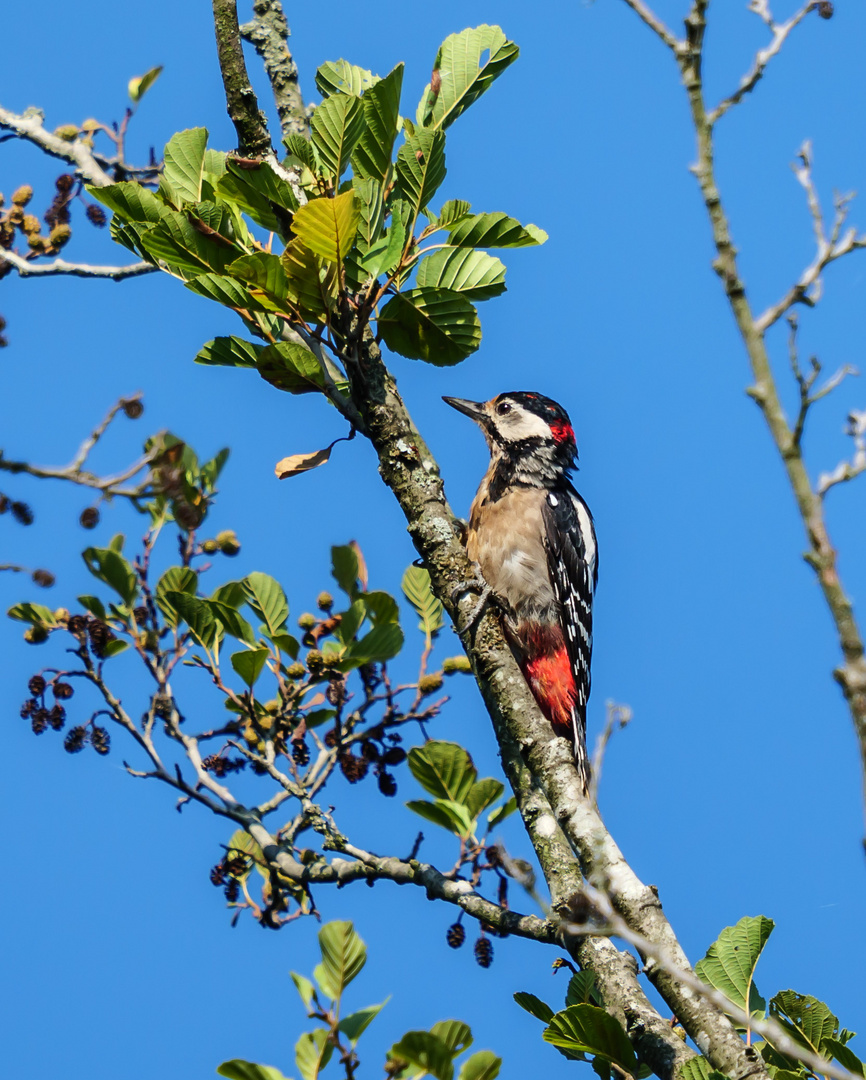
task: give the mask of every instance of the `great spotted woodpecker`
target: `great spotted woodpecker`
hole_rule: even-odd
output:
[[[586,710],[590,689],[590,667],[592,647],[592,609],[598,566],[596,534],[589,509],[568,478],[578,456],[573,429],[566,411],[553,400],[533,392],[508,392],[483,403],[447,397],[442,400],[480,424],[491,454],[490,465],[472,504],[466,540],[468,555],[477,565],[505,613],[504,628],[519,665],[541,709],[556,733],[570,739],[585,792],[589,787],[589,766],[586,745]]]

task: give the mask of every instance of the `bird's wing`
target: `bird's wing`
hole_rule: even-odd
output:
[[[592,607],[597,578],[597,546],[594,526],[589,509],[574,489],[570,488],[548,492],[543,505],[543,515],[549,576],[559,609],[566,647],[576,688],[576,698],[573,719],[576,757],[586,759],[586,708],[590,691],[592,642]]]

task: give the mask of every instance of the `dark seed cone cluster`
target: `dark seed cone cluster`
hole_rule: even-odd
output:
[[[491,966],[493,959],[493,948],[492,943],[487,937],[481,936],[476,942],[474,948],[474,954],[477,964],[485,969]]]
[[[446,934],[446,940],[448,945],[454,949],[460,948],[464,944],[466,936],[465,930],[461,923],[457,922],[449,927]]]

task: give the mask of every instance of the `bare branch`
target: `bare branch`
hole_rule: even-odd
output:
[[[816,241],[816,257],[797,282],[780,301],[754,320],[757,331],[762,334],[797,303],[812,307],[820,300],[822,293],[821,274],[828,265],[837,259],[852,252],[866,247],[866,235],[858,235],[853,227],[843,232],[843,227],[847,219],[849,205],[853,196],[837,194],[834,201],[834,219],[828,235],[820,200],[812,176],[812,143],[808,140],[803,143],[798,155],[799,163],[792,166],[798,181],[805,190]]]
[[[589,798],[593,805],[598,806],[598,793],[602,770],[603,761],[606,750],[615,730],[625,728],[631,721],[633,717],[632,709],[627,705],[620,705],[608,700],[606,704],[606,720],[605,727],[598,739],[592,761],[591,777],[589,793]]]
[[[243,156],[263,157],[271,151],[271,141],[264,115],[259,109],[255,92],[252,87],[246,68],[238,22],[236,0],[212,0],[214,22],[219,64],[225,92],[228,114],[235,127],[238,138],[238,149]]]
[[[88,278],[102,278],[117,281],[158,271],[159,267],[147,262],[140,262],[123,266],[99,266],[71,263],[59,258],[50,263],[37,263],[8,249],[0,249],[0,268],[5,261],[17,268],[20,278],[61,275]]]
[[[19,137],[33,143],[45,152],[75,166],[77,174],[90,183],[96,186],[108,186],[114,182],[98,163],[90,147],[81,138],[70,141],[58,137],[47,131],[43,125],[44,113],[35,109],[28,109],[22,114],[16,114],[0,106],[0,128],[9,130]]]
[[[860,412],[853,411],[849,414],[846,432],[854,440],[855,452],[851,461],[843,461],[830,473],[822,473],[819,477],[817,487],[818,494],[822,497],[834,486],[854,479],[866,470],[866,411]]]
[[[770,44],[756,54],[751,69],[743,77],[737,90],[708,113],[707,120],[711,126],[732,107],[739,103],[743,97],[754,89],[763,76],[767,65],[780,51],[790,33],[817,4],[818,0],[810,0],[793,16],[784,24],[776,24],[773,20],[766,0],[753,0],[749,7],[761,17],[773,34],[773,38]]]
[[[280,0],[255,0],[253,6],[254,18],[239,28],[241,37],[253,44],[263,63],[271,85],[279,117],[283,137],[296,133],[308,139],[310,130],[299,82],[298,70],[287,45],[290,30]]]
[[[144,456],[119,473],[106,477],[100,477],[83,468],[90,453],[117,414],[131,403],[140,400],[141,394],[136,394],[117,402],[78,449],[69,465],[58,467],[40,467],[27,462],[11,461],[5,458],[0,449],[0,471],[16,474],[25,474],[40,478],[64,480],[100,491],[108,497],[140,498],[147,488],[147,477],[135,487],[125,488],[121,486],[148,466],[150,457]]]
[[[669,29],[665,24],[643,0],[625,0],[625,2],[652,31],[675,53],[683,47],[683,43]]]

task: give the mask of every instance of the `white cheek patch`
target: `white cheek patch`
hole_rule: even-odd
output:
[[[551,435],[550,427],[542,418],[527,411],[513,411],[505,416],[505,422],[503,428],[509,439],[520,440],[531,438],[538,438],[549,439]]]

